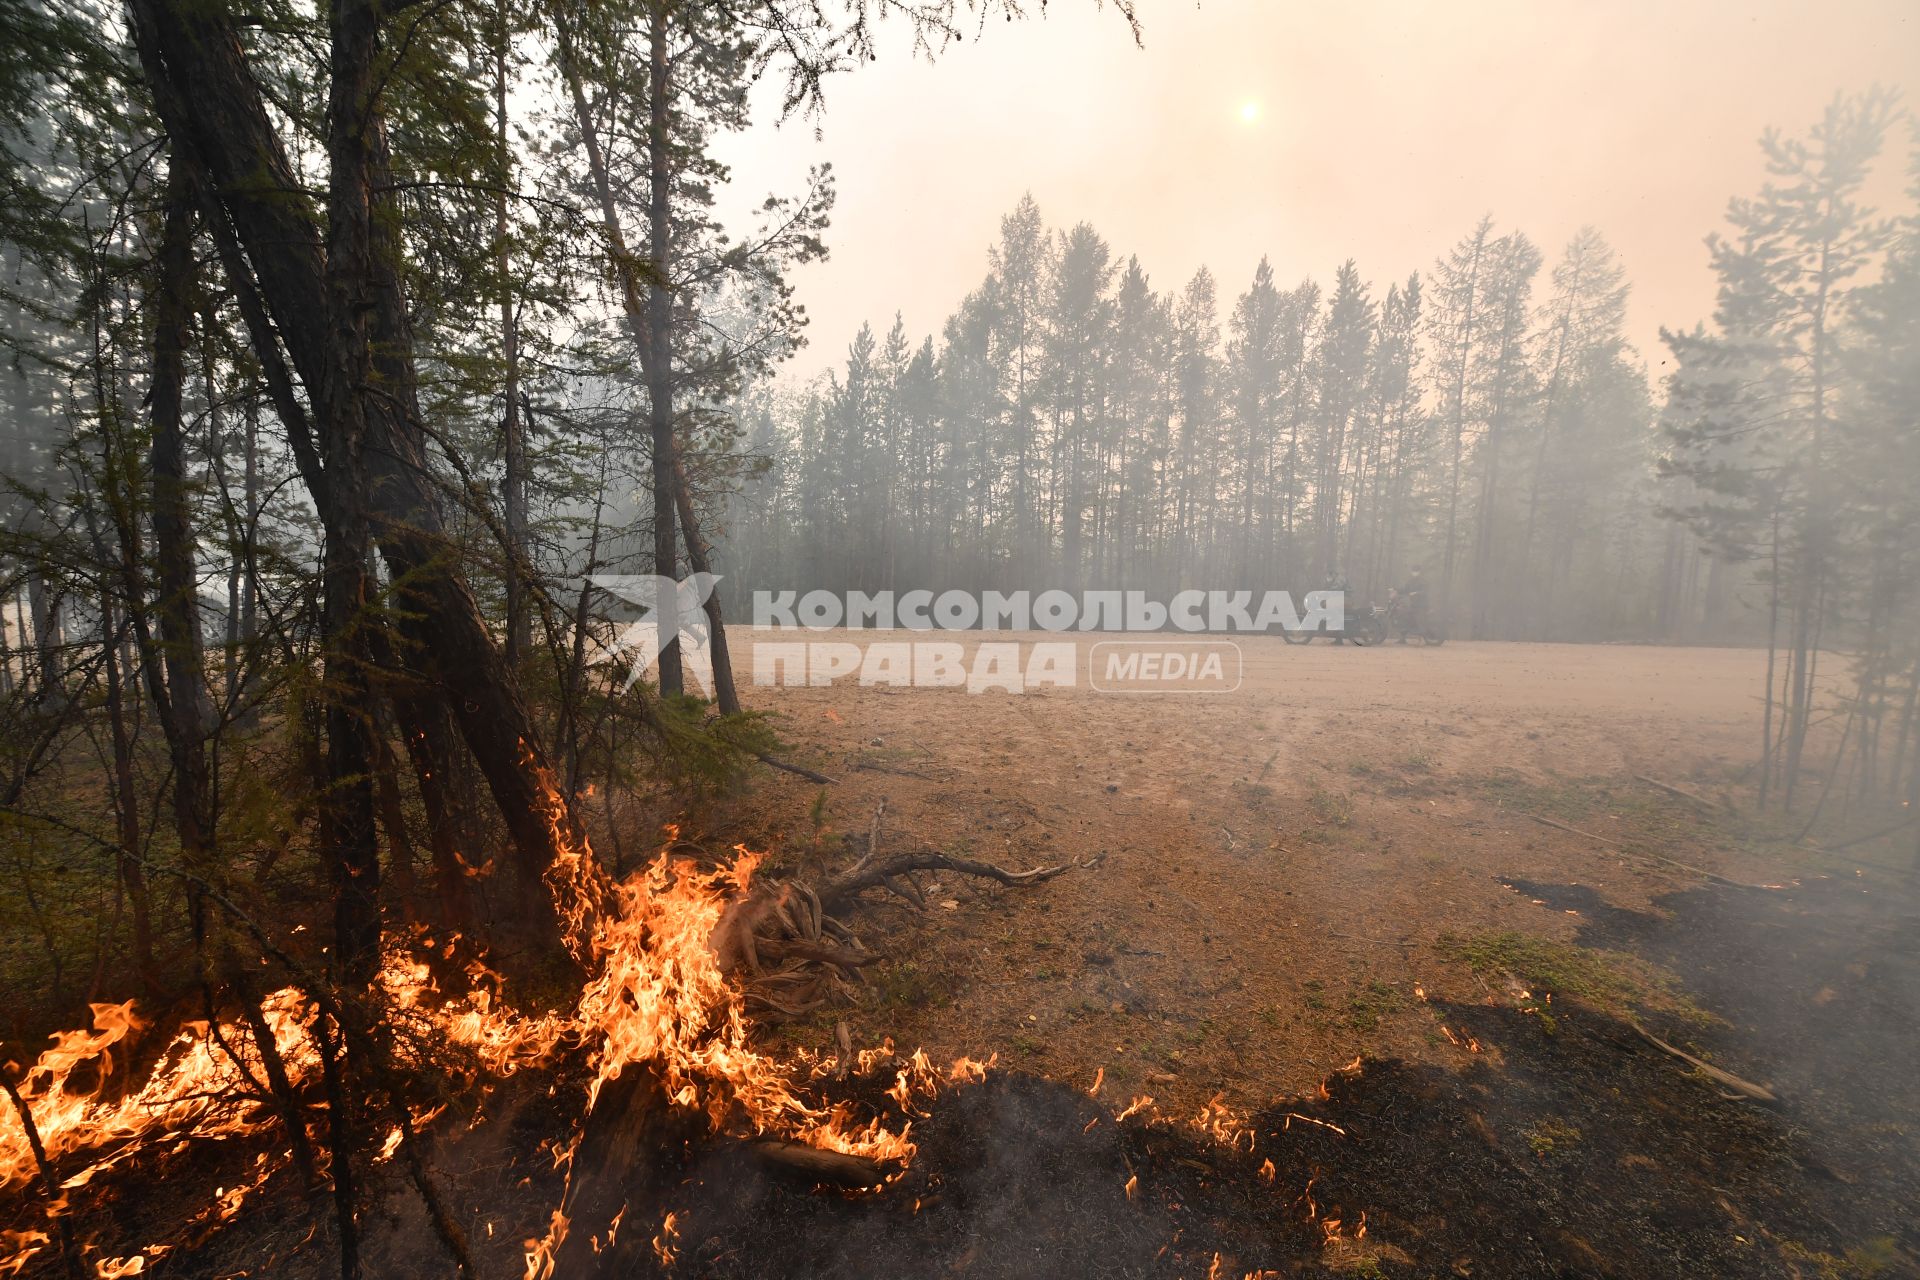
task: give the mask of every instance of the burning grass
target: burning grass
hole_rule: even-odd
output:
[[[438,1162],[484,1166],[487,1148],[547,1142],[546,1154],[515,1160],[488,1182],[447,1178],[454,1218],[490,1233],[473,1247],[495,1275],[520,1238],[533,1237],[514,1267],[534,1276],[584,1276],[619,1258],[617,1273],[724,1278],[1085,1275],[1142,1277],[1473,1274],[1477,1279],[1561,1274],[1786,1276],[1832,1273],[1904,1252],[1840,1234],[1809,1187],[1795,1140],[1760,1110],[1735,1104],[1645,1048],[1600,1005],[1641,991],[1608,955],[1508,934],[1456,940],[1456,959],[1576,995],[1560,1035],[1540,1037],[1526,1011],[1504,1003],[1435,1005],[1460,1034],[1498,1049],[1455,1070],[1358,1059],[1330,1075],[1318,1093],[1243,1115],[1216,1099],[1189,1115],[1099,1075],[1073,1086],[965,1061],[946,1068],[891,1048],[775,1058],[756,1047],[737,978],[723,971],[710,943],[721,916],[754,887],[751,858],[711,869],[663,857],[609,892],[613,910],[588,944],[604,960],[572,1011],[535,1016],[488,997],[442,995],[415,940],[382,971],[387,1002],[447,1034],[501,1106],[417,1116],[440,1132]],[[271,1110],[245,1111],[223,1145],[202,1142],[212,1112],[180,1113],[139,1140],[92,1145],[127,1096],[200,1107],[170,1053],[131,1091],[108,1043],[120,1014],[108,1013],[105,1028],[66,1042],[68,1102],[82,1113],[60,1136],[63,1174],[99,1168],[70,1192],[77,1210],[91,1190],[170,1165],[188,1148],[276,1156]],[[245,1213],[248,1203],[289,1203],[300,1191],[285,1178],[251,1193],[199,1197],[219,1219],[199,1232],[176,1220],[158,1247],[135,1252],[102,1242],[87,1258],[98,1277],[200,1267],[210,1247],[254,1267],[271,1213]],[[658,1086],[670,1140],[641,1148],[645,1193],[613,1205],[582,1194],[603,1163],[609,1107],[638,1079]],[[370,1246],[378,1274],[423,1274],[445,1266],[430,1233],[404,1229],[416,1211]],[[774,1138],[805,1151],[885,1158],[877,1184],[821,1194],[819,1165],[796,1160]],[[54,1259],[51,1231],[14,1225],[4,1247],[21,1272]],[[286,1275],[319,1276],[330,1268],[324,1231],[308,1246],[291,1245]],[[285,1057],[301,1071],[312,1013],[286,1009]],[[222,1052],[210,1029],[191,1029],[195,1051]],[[35,1077],[36,1114],[54,1098],[50,1077]],[[401,1154],[389,1135],[373,1158]],[[588,1262],[561,1262],[570,1243]]]
[[[925,1099],[985,1073],[966,1059],[940,1070],[919,1053],[895,1061],[890,1046],[857,1055],[863,1073],[889,1066],[892,1117],[820,1100],[812,1082],[825,1069],[817,1059],[777,1058],[754,1047],[747,981],[789,983],[809,961],[831,975],[855,975],[864,954],[843,927],[824,934],[822,901],[802,885],[761,891],[753,880],[761,858],[745,849],[709,868],[665,851],[625,881],[610,881],[552,793],[551,820],[564,851],[547,876],[568,949],[590,974],[570,1010],[520,1010],[498,996],[504,980],[476,960],[459,970],[454,942],[419,933],[394,939],[372,991],[349,998],[260,937],[261,944],[298,978],[251,1005],[240,988],[242,1014],[184,1021],[158,1054],[130,1052],[146,1023],[132,1003],[94,1005],[92,1028],[63,1032],[23,1073],[0,1120],[0,1192],[23,1193],[36,1181],[45,1195],[42,1215],[60,1238],[36,1225],[5,1228],[0,1274],[13,1275],[57,1252],[106,1276],[141,1274],[182,1246],[182,1239],[151,1240],[134,1251],[71,1236],[77,1198],[96,1183],[153,1172],[197,1145],[259,1138],[263,1148],[242,1182],[224,1187],[195,1223],[231,1220],[247,1199],[289,1166],[342,1186],[359,1151],[377,1164],[399,1159],[429,1212],[435,1233],[464,1275],[473,1273],[470,1247],[435,1188],[418,1137],[466,1090],[465,1109],[478,1122],[477,1100],[516,1073],[572,1055],[583,1060],[583,1109],[570,1135],[551,1144],[551,1161],[566,1179],[560,1201],[525,1245],[528,1280],[584,1275],[584,1262],[635,1242],[624,1191],[623,1168],[657,1160],[650,1142],[758,1142],[761,1155],[847,1186],[873,1186],[898,1175],[916,1151],[908,1135]],[[658,1266],[671,1263],[679,1234],[670,1217],[642,1238]],[[1017,884],[1041,876],[942,861],[943,865]],[[383,1116],[379,1142],[341,1140],[371,1116]],[[879,884],[904,893],[912,870],[886,863]],[[849,899],[865,886],[855,879],[833,889]],[[346,1101],[350,1087],[368,1089],[366,1101]],[[450,970],[462,989],[440,989]]]

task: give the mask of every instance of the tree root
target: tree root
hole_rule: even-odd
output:
[[[897,854],[875,864],[863,860],[863,865],[831,881],[818,892],[818,900],[825,911],[836,914],[851,904],[853,899],[869,888],[883,887],[917,906],[925,906],[924,898],[910,879],[914,872],[929,870],[945,870],[992,880],[1007,886],[1022,886],[1042,882],[1070,870],[1072,863],[1038,867],[1022,872],[1010,872],[992,864],[933,851]]]
[[[991,864],[932,851],[874,857],[883,808],[874,815],[867,852],[850,870],[817,889],[801,881],[762,884],[726,909],[712,934],[711,945],[722,969],[742,976],[749,1010],[764,1022],[804,1017],[837,998],[850,998],[863,979],[861,971],[883,956],[866,948],[848,925],[836,918],[851,910],[862,893],[879,887],[922,910],[928,904],[913,875],[923,871],[951,871],[1017,887],[1039,883],[1070,869],[1071,863],[1013,873]]]

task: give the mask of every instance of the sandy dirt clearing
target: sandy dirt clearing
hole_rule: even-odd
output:
[[[862,1043],[887,1037],[940,1054],[1000,1052],[1008,1065],[1074,1080],[1103,1068],[1113,1089],[1147,1091],[1172,1104],[1197,1106],[1218,1090],[1248,1106],[1308,1088],[1358,1053],[1440,1060],[1459,1053],[1413,991],[1470,996],[1478,979],[1435,956],[1440,935],[1502,929],[1570,938],[1578,915],[1517,894],[1503,879],[1588,885],[1612,905],[1635,909],[1698,878],[1527,818],[1568,792],[1586,831],[1611,838],[1622,819],[1592,787],[1625,784],[1625,808],[1673,801],[1630,781],[1639,772],[1712,793],[1752,756],[1763,655],[1741,650],[1471,643],[1364,648],[1243,638],[1244,678],[1231,694],[1117,694],[1081,687],[995,692],[857,685],[747,688],[749,706],[774,713],[795,758],[837,778],[812,824],[820,788],[784,774],[755,789],[793,859],[837,865],[849,860],[884,797],[883,851],[936,847],[1017,867],[1090,861],[1037,889],[1009,891],[948,876],[929,888],[930,920],[898,904],[875,906],[871,931],[891,956],[848,1021]],[[1737,849],[1687,848],[1685,861],[1743,877],[1773,873]],[[736,667],[752,672],[752,646],[794,634],[735,631]],[[1059,635],[970,634],[965,643],[1059,641]],[[825,1044],[832,1018],[789,1029],[795,1040]],[[888,641],[929,637],[870,632],[809,637]],[[1084,661],[1099,637],[1077,637]]]

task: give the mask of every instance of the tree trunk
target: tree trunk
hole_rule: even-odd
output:
[[[734,714],[741,710],[731,666],[719,592],[709,593],[704,606],[709,622],[709,648],[716,699],[722,714]],[[696,573],[711,573],[710,548],[701,533],[684,467],[676,451],[672,471],[672,480],[691,568]]]
[[[370,655],[383,672],[382,685],[412,766],[425,817],[436,888],[443,922],[463,930],[472,924],[475,916],[462,846],[474,853],[476,863],[486,861],[477,854],[482,845],[471,829],[471,807],[456,762],[458,731],[443,701],[427,695],[425,675],[402,664],[387,628],[369,630]]]
[[[197,546],[190,520],[182,411],[185,343],[192,315],[194,209],[187,183],[170,177],[157,283],[148,304],[154,319],[154,367],[149,399],[151,417],[152,523],[159,593],[156,610],[166,689],[154,691],[164,707],[173,771],[175,819],[184,858],[190,867],[206,865],[212,842],[212,783],[205,749],[214,718],[206,682],[197,581]]]
[[[648,329],[644,371],[649,393],[654,515],[654,572],[659,578],[677,580],[676,492],[672,352],[672,299],[670,275],[673,260],[671,202],[673,167],[670,132],[671,67],[667,49],[668,0],[655,0],[649,32],[648,127],[649,179],[648,211],[652,272],[647,301]],[[658,660],[659,691],[664,698],[682,693],[683,687],[674,591],[662,590],[656,611],[661,643]]]
[[[650,32],[649,127],[649,232],[653,257],[650,282],[643,302],[636,268],[613,197],[610,174],[579,74],[569,32],[563,26],[558,33],[560,71],[568,86],[601,213],[612,270],[620,289],[630,339],[640,357],[648,389],[653,481],[654,572],[662,578],[677,579],[677,443],[674,431],[672,383],[672,296],[668,278],[671,238],[670,69],[666,46],[666,20],[664,4],[653,12]],[[677,642],[679,627],[672,592],[662,592],[655,618],[662,641],[657,667],[661,695],[679,694],[683,689],[681,657]],[[716,680],[724,660],[716,657]]]
[[[44,575],[37,567],[28,574],[28,596],[38,669],[41,698],[49,703],[64,697],[64,675],[63,658],[58,639],[58,596],[49,586]]]
[[[273,127],[231,21],[221,9],[180,0],[133,0],[131,7],[143,67],[174,146],[203,176],[202,197],[253,340],[285,416],[297,459],[323,513],[342,504],[330,474],[335,458],[355,450],[364,461],[369,524],[399,589],[400,630],[435,677],[482,771],[515,843],[520,903],[545,933],[558,931],[545,883],[549,869],[562,862],[570,886],[569,915],[598,908],[598,889],[585,842],[557,787],[525,705],[463,577],[452,563],[426,458],[411,355],[390,220],[372,218],[373,193],[380,185],[373,148],[384,145],[371,96],[380,10],[347,1],[336,15],[334,89],[335,172],[330,176],[330,243],[323,246],[312,211]],[[317,441],[302,438],[307,423],[280,358],[281,343],[310,400]],[[381,357],[368,368],[363,302],[380,311]],[[343,337],[328,318],[338,314],[349,323]],[[315,465],[324,449],[328,474]],[[374,384],[354,373],[378,372]]]
[[[113,795],[119,850],[119,874],[131,907],[133,933],[130,958],[140,983],[154,984],[150,898],[140,858],[142,845],[138,797],[134,774],[133,742],[127,721],[122,670],[118,659],[119,635],[111,595],[103,595],[100,603],[105,691],[113,755]]]
[[[502,185],[495,198],[497,261],[501,289],[500,314],[505,404],[502,424],[504,461],[503,489],[505,526],[509,544],[505,580],[506,602],[505,662],[516,669],[531,648],[531,621],[522,569],[529,563],[527,429],[520,406],[518,317],[512,293],[507,184],[511,171],[511,153],[508,140],[507,79],[510,37],[506,7],[503,3],[496,9],[495,84],[495,121]]]

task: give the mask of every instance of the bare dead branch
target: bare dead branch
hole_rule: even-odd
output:
[[[782,760],[765,753],[756,753],[759,760],[773,768],[794,774],[820,785],[829,785],[837,783],[837,779],[799,765]]]
[[[1649,1032],[1637,1020],[1629,1019],[1629,1024],[1641,1037],[1660,1050],[1686,1062],[1716,1082],[1725,1086],[1750,1099],[1768,1103],[1777,1103],[1777,1096],[1768,1089],[1727,1072],[1668,1043]]]
[[[914,901],[917,891],[907,894],[894,885],[917,871],[945,870],[992,880],[1011,887],[1035,884],[1052,878],[1070,869],[1071,864],[1038,867],[1022,872],[1011,872],[988,863],[954,856],[936,851],[896,854],[880,863],[852,871],[833,880],[817,893],[824,911],[832,915],[868,888],[886,887]]]

